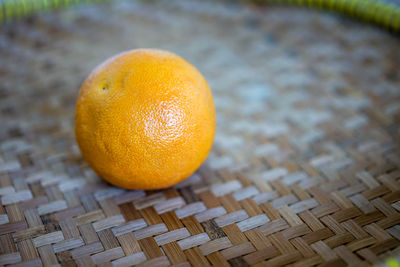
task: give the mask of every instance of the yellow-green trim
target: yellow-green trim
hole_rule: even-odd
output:
[[[393,4],[383,2],[374,0],[257,0],[258,3],[294,5],[309,7],[338,12],[367,22],[371,22],[394,31],[400,31],[400,7]],[[105,0],[4,0],[0,2],[0,24],[6,21],[20,18],[20,17],[43,11],[65,7],[84,2],[96,2],[107,1]]]
[[[303,6],[333,11],[353,17],[367,22],[371,22],[383,27],[396,31],[400,31],[400,7],[390,3],[371,0],[262,0],[257,2],[265,3]]]

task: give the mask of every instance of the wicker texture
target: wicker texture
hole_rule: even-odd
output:
[[[294,266],[360,266],[373,264],[400,253],[400,162],[399,151],[400,89],[400,67],[399,40],[382,31],[328,15],[309,11],[278,8],[267,10],[257,10],[244,6],[177,1],[170,1],[160,4],[123,1],[103,6],[81,6],[76,9],[6,25],[0,34],[0,197],[0,265],[27,266],[94,266],[168,266],[228,266],[278,266],[290,264]],[[218,128],[214,147],[207,161],[192,177],[173,188],[153,192],[121,190],[104,183],[83,161],[74,139],[73,130],[74,101],[81,82],[94,66],[115,53],[137,47],[158,47],[176,52],[195,64],[208,79],[213,90],[218,114]]]
[[[311,7],[329,11],[333,11],[350,16],[363,21],[375,24],[395,32],[400,32],[400,21],[398,18],[400,15],[400,0],[328,0],[306,0],[252,0],[252,2],[262,4],[295,5],[305,7]],[[33,0],[2,0],[0,3],[0,24],[16,19],[29,16],[37,13],[62,8],[66,8],[75,4],[92,2],[97,3],[105,0]]]

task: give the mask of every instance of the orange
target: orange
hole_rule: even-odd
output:
[[[152,49],[138,49],[119,54],[107,60],[94,69],[81,87],[77,101],[75,119],[75,133],[77,142],[84,158],[91,168],[101,177],[112,184],[129,189],[159,189],[171,186],[190,176],[205,160],[212,146],[215,132],[215,109],[211,91],[205,79],[195,67],[174,53]]]

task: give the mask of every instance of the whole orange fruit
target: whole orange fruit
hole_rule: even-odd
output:
[[[171,186],[188,177],[202,164],[211,149],[215,132],[215,110],[212,94],[206,80],[194,66],[174,53],[152,49],[139,49],[118,54],[96,67],[83,84],[80,90],[76,105],[75,124],[76,139],[84,158],[92,169],[111,184],[129,189],[158,189]]]

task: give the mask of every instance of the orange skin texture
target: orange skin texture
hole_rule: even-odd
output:
[[[211,91],[205,79],[195,67],[182,58],[170,52],[153,49],[137,49],[118,54],[96,67],[82,85],[77,100],[75,118],[75,133],[77,142],[84,158],[91,168],[102,178],[114,185],[128,189],[159,189],[172,186],[193,174],[205,160],[212,146],[215,133],[215,108]]]

